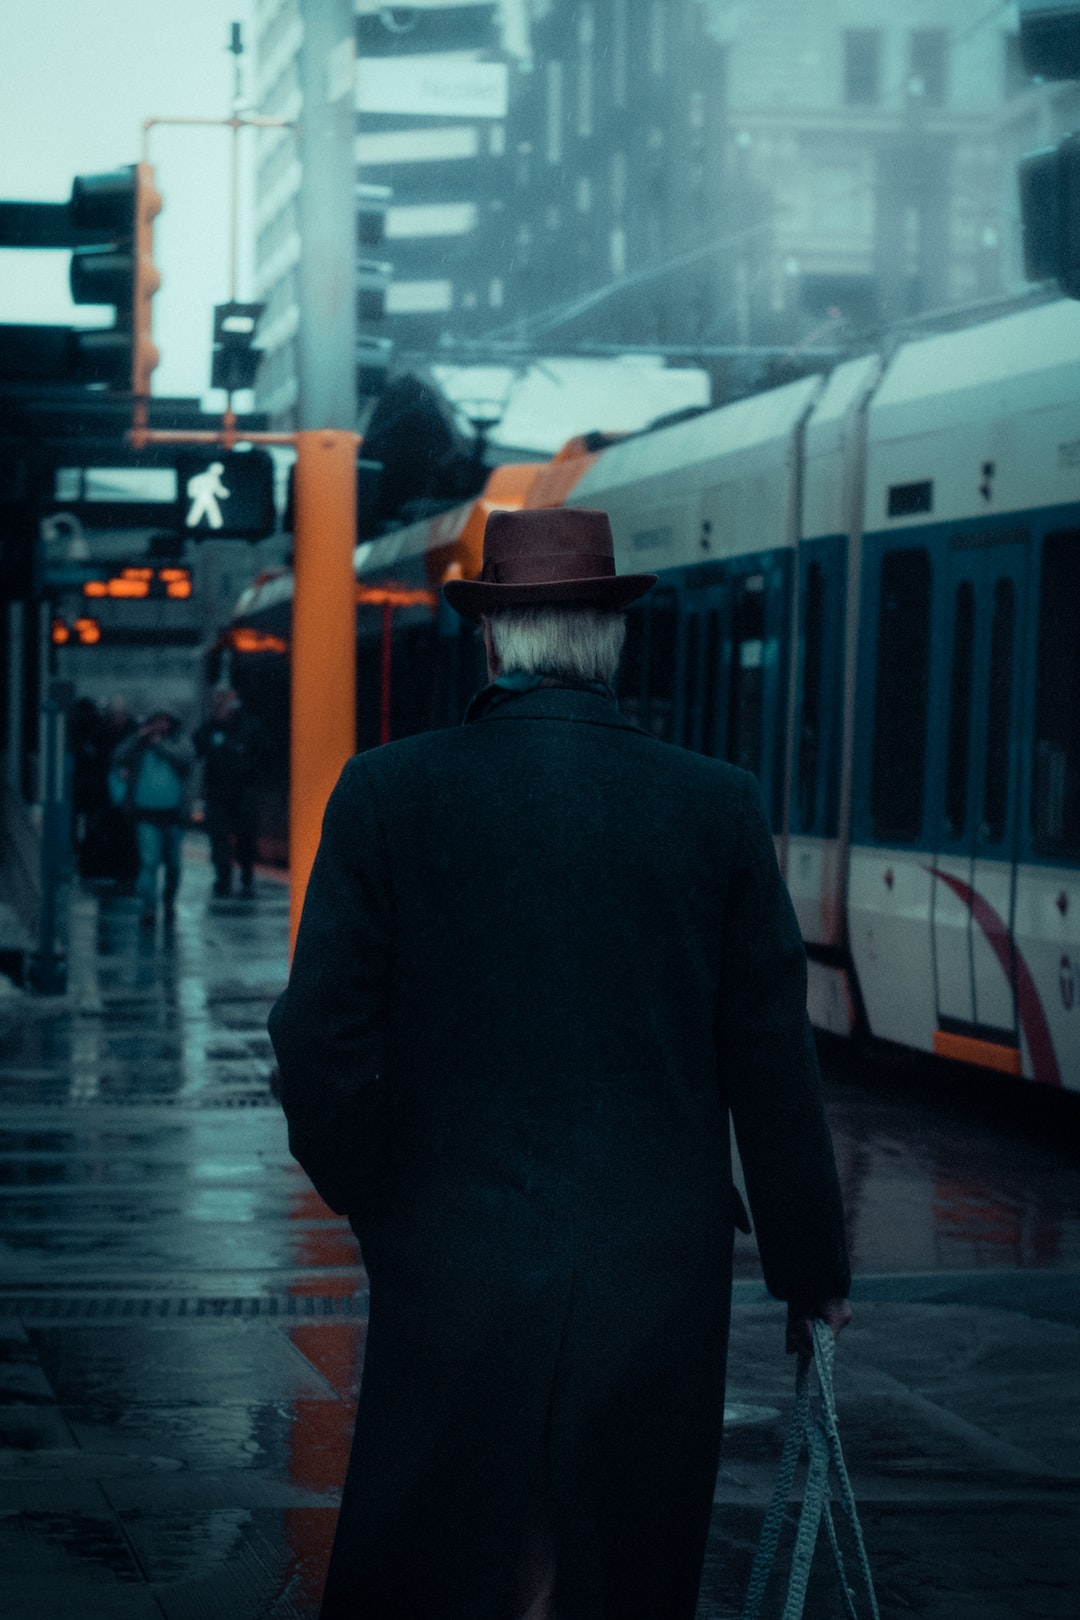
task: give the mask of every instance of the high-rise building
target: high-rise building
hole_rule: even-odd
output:
[[[909,315],[1023,289],[1016,168],[1022,152],[1057,141],[1080,117],[1080,96],[1074,84],[1035,85],[1022,70],[1014,8],[975,0],[783,0],[529,0],[533,89],[522,105],[530,127],[520,140],[518,285],[512,296],[522,315],[522,330],[553,344],[581,339],[758,347],[843,339],[879,330]]]
[[[690,362],[712,350],[716,386],[753,386],[768,376],[750,359],[734,379],[714,352],[839,345],[876,334],[908,316],[1024,289],[1016,171],[1022,153],[1055,142],[1080,119],[1080,94],[1075,83],[1034,84],[1022,70],[1013,8],[972,0],[743,0],[419,0],[403,6],[356,0],[358,180],[392,189],[382,244],[357,251],[394,264],[382,327],[406,364],[494,355],[505,340],[550,353],[638,345],[684,352]],[[295,398],[298,142],[291,133],[267,132],[257,170],[257,293],[269,303],[259,341],[270,351],[259,382],[258,404],[286,423]],[[263,112],[298,117],[302,0],[256,0],[259,101]]]
[[[1059,136],[1068,103],[1075,122],[1076,88],[1032,84],[1021,64],[1014,6],[987,7],[979,0],[826,0],[770,0],[766,6],[704,0],[711,33],[726,55],[725,169],[733,202],[746,218],[735,248],[735,334],[743,340],[800,339],[840,322],[848,331],[880,329],[908,316],[1023,288],[1016,169],[1020,154]]]
[[[718,341],[731,293],[722,166],[726,87],[724,51],[709,34],[707,13],[698,0],[529,0],[532,70],[516,123],[515,206],[517,215],[512,298],[520,313],[522,333],[558,348],[584,339],[617,344],[680,345]]]
[[[368,187],[390,187],[382,243],[358,242],[358,259],[392,264],[383,317],[372,326],[373,299],[360,300],[360,334],[386,336],[398,355],[429,354],[503,316],[506,306],[508,154],[507,119],[525,38],[523,0],[424,0],[402,7],[354,0],[356,31],[357,182]],[[259,339],[267,354],[258,383],[258,401],[280,424],[290,420],[296,398],[297,263],[300,251],[296,207],[303,142],[290,131],[264,131],[256,172],[256,294],[267,302]],[[262,113],[298,120],[302,115],[299,68],[304,6],[318,0],[256,0],[257,97]],[[370,267],[357,290],[370,292],[378,274]]]

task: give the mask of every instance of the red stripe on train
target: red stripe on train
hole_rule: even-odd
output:
[[[1017,1007],[1021,1026],[1030,1052],[1035,1079],[1060,1086],[1062,1079],[1045,1013],[1032,975],[1021,952],[1016,947],[1003,920],[984,898],[960,879],[934,868],[928,868],[932,875],[946,884],[969,909],[975,922],[979,925],[1007,977],[1015,962]]]

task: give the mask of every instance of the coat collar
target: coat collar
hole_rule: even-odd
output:
[[[475,695],[467,708],[463,723],[504,719],[547,719],[609,726],[637,731],[641,729],[620,713],[613,695],[575,685],[545,685],[518,692],[493,684],[484,688]]]

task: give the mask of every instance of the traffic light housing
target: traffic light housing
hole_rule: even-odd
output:
[[[265,303],[241,303],[234,301],[215,307],[211,386],[231,393],[253,388],[258,367],[263,357],[263,351],[252,347],[258,322],[265,308]]]
[[[149,394],[151,375],[160,358],[152,340],[151,305],[162,280],[153,260],[153,222],[162,205],[151,165],[142,162],[111,173],[75,177],[69,209],[72,227],[81,234],[91,233],[100,239],[92,245],[75,248],[70,267],[71,295],[76,304],[112,304],[116,311],[112,328],[71,331],[71,345],[74,381],[103,384],[144,397]]]
[[[1080,137],[1080,133],[1066,136],[1056,147],[1041,150],[1022,158],[1019,169],[1019,180],[1025,274],[1032,281],[1055,280],[1068,297],[1080,300]]]
[[[1080,4],[1068,4],[1061,0],[1019,0],[1019,17],[1021,52],[1027,74],[1049,80],[1080,78]]]

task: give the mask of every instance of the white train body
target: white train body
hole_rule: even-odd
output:
[[[585,504],[610,513],[620,571],[656,571],[658,587],[631,612],[621,706],[658,737],[734,760],[758,774],[810,959],[809,1010],[817,1027],[849,1035],[861,1020],[880,1039],[1060,1086],[1080,1089],[1080,305],[1055,301],[945,335],[924,337],[643,435],[520,473],[516,492],[503,501],[489,488],[486,504]],[[454,567],[479,565],[477,505],[401,530],[357,552],[360,584],[407,576],[436,587],[456,533],[472,536]],[[459,632],[453,617],[425,610],[430,630],[445,645]],[[402,614],[403,639],[426,616]]]

